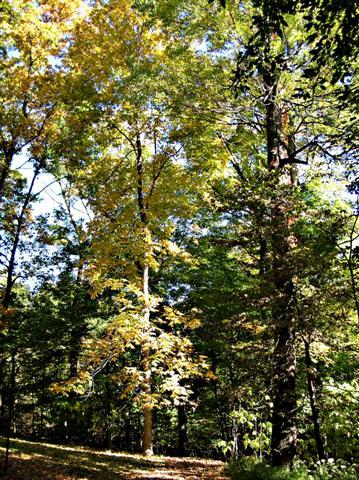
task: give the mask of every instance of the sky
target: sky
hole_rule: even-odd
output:
[[[65,207],[61,192],[60,185],[52,174],[41,172],[38,176],[35,182],[34,189],[34,194],[40,191],[39,201],[33,203],[33,211],[35,216],[47,214],[51,215],[55,208],[61,206]],[[29,186],[33,175],[33,168],[31,162],[29,162],[26,152],[23,152],[15,157],[12,169],[19,171],[27,180]],[[73,209],[73,214],[76,219],[89,217],[81,202],[76,202]]]

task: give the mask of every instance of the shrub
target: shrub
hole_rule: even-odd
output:
[[[335,462],[334,459],[318,462],[310,468],[303,463],[298,462],[292,470],[282,467],[272,467],[268,464],[253,457],[246,457],[237,462],[229,465],[228,470],[233,480],[357,480],[358,476],[358,465],[353,464],[351,465],[343,461],[339,460]]]

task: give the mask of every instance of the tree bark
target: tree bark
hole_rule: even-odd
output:
[[[356,235],[356,227],[359,217],[358,215],[356,215],[354,223],[352,227],[350,235],[349,248],[349,255],[344,247],[341,249],[343,253],[345,259],[346,259],[350,275],[352,292],[356,311],[358,323],[359,321],[359,300],[357,290],[357,283],[355,273],[355,263],[354,250]]]
[[[153,455],[153,431],[152,406],[147,404],[146,403],[143,409],[144,419],[144,424],[142,440],[142,451],[143,455],[148,456]],[[150,390],[147,390],[146,387],[144,389],[145,393],[150,393]]]
[[[144,382],[143,388],[145,397],[145,401],[143,409],[144,421],[144,425],[142,441],[142,453],[147,456],[153,455],[153,430],[152,411],[151,386],[152,381],[151,374],[151,366],[149,361],[150,349],[148,334],[150,318],[149,291],[149,286],[148,282],[149,278],[149,267],[145,264],[143,268],[143,302],[144,306],[143,311],[143,321],[144,339],[142,349],[143,358]]]
[[[296,322],[295,293],[290,262],[290,249],[288,229],[288,223],[280,205],[276,205],[273,210],[272,239],[272,274],[275,287],[272,310],[274,333],[273,371],[272,383],[273,393],[272,436],[271,440],[272,458],[272,464],[278,466],[291,464],[296,454],[297,442],[296,413],[297,409],[296,400],[296,349],[295,344]]]
[[[6,184],[7,179],[10,173],[11,164],[13,159],[14,153],[12,149],[4,151],[4,161],[2,167],[1,165],[0,174],[0,203],[1,203],[5,192]]]
[[[113,446],[113,400],[113,396],[108,383],[106,383],[105,402],[105,416],[106,414],[105,423],[105,446],[108,450],[112,450]]]
[[[350,274],[352,292],[355,306],[358,323],[359,323],[359,300],[357,292],[356,280],[353,266],[352,261],[348,261],[348,266]]]
[[[5,337],[1,332],[0,335],[0,434],[4,434],[5,407],[4,402],[4,383],[5,361]]]
[[[272,456],[272,464],[275,466],[290,465],[292,462],[296,453],[297,444],[296,411],[297,407],[296,402],[295,384],[296,378],[296,360],[295,337],[293,306],[294,300],[291,294],[293,286],[290,281],[285,288],[287,292],[283,291],[278,295],[283,295],[282,301],[277,305],[275,315],[275,324],[274,337],[275,345],[273,359],[273,366],[274,370],[272,379],[273,397],[272,430],[271,446]]]
[[[4,476],[6,476],[8,468],[10,448],[10,438],[11,434],[14,415],[15,397],[15,388],[16,384],[15,373],[16,362],[15,357],[15,352],[11,352],[11,357],[10,388],[9,401],[8,424],[5,449],[4,472]]]
[[[144,375],[143,389],[144,395],[144,404],[143,409],[144,423],[142,439],[142,453],[147,456],[153,455],[153,422],[152,389],[152,378],[150,360],[150,340],[149,336],[150,322],[150,306],[149,283],[149,267],[147,258],[148,252],[145,252],[142,267],[142,283],[143,309],[142,307],[143,323],[142,364]],[[139,132],[136,136],[136,141],[134,146],[136,155],[137,185],[137,200],[139,216],[145,233],[147,230],[147,211],[144,199],[143,172],[143,162],[141,138]]]
[[[132,450],[131,445],[131,425],[130,416],[129,412],[126,412],[125,417],[124,427],[125,433],[124,439],[125,443],[125,449],[126,451],[130,451]]]
[[[184,456],[186,455],[187,433],[187,418],[186,409],[185,405],[179,405],[178,408],[178,455],[180,456]]]
[[[278,198],[273,201],[271,213],[272,220],[271,231],[272,255],[271,275],[275,286],[273,306],[272,307],[274,338],[273,369],[272,385],[273,393],[272,432],[271,445],[272,465],[279,466],[292,464],[297,448],[296,407],[296,359],[295,336],[295,295],[290,262],[289,224],[285,211],[288,207],[283,204],[283,199]],[[263,77],[267,92],[265,105],[266,117],[267,167],[269,171],[282,169],[280,146],[280,136],[281,118],[277,103],[277,81],[274,70],[265,72]],[[292,180],[288,183],[292,186]],[[282,175],[287,175],[283,171]]]

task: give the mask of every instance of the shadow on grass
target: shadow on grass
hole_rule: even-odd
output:
[[[37,480],[118,480],[122,479],[133,480],[194,480],[198,479],[205,480],[223,480],[227,478],[223,473],[223,464],[219,462],[190,458],[182,459],[163,457],[156,457],[146,458],[136,454],[114,453],[94,450],[78,447],[72,447],[32,442],[15,439],[11,441],[11,455],[7,480],[24,480],[28,479]],[[0,453],[4,454],[4,442],[0,440]]]

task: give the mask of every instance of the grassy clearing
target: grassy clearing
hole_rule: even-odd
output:
[[[96,480],[118,480],[122,479],[139,480],[198,480],[227,480],[228,478],[224,472],[225,464],[218,461],[188,458],[161,457],[157,456],[149,458],[136,454],[116,453],[79,447],[71,447],[13,439],[11,443],[12,447],[7,480]],[[0,442],[0,453],[4,458],[4,442]]]

